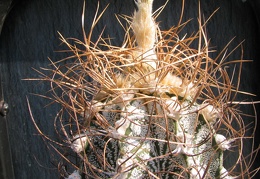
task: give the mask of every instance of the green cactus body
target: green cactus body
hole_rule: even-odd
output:
[[[69,125],[61,124],[65,126],[76,125],[76,140],[68,138],[71,144],[72,150],[78,154],[80,161],[77,165],[81,176],[87,178],[133,179],[150,178],[188,178],[192,179],[209,178],[224,178],[229,179],[233,178],[223,166],[223,151],[230,149],[233,142],[238,146],[242,144],[235,140],[236,136],[232,129],[225,133],[220,126],[229,123],[234,113],[230,114],[228,108],[230,94],[232,90],[229,78],[220,64],[208,57],[207,40],[205,39],[206,46],[197,50],[189,48],[189,44],[195,39],[203,39],[203,28],[199,29],[198,36],[187,39],[178,37],[174,28],[164,32],[159,30],[152,16],[152,0],[135,0],[139,10],[134,14],[131,25],[135,36],[135,42],[127,38],[123,48],[112,47],[107,44],[109,51],[102,51],[94,45],[100,43],[85,42],[84,46],[88,49],[80,51],[77,47],[71,45],[63,38],[63,40],[75,54],[76,62],[65,67],[69,70],[65,74],[55,66],[54,75],[57,79],[48,78],[52,85],[57,84],[57,88],[61,88],[68,97],[56,97],[55,101],[60,103],[66,111],[72,111],[69,116],[81,116],[84,120],[83,124],[75,117]],[[87,77],[93,78],[91,82],[85,82]],[[130,36],[130,32],[126,30],[126,36]],[[218,93],[218,95],[213,92],[214,88]],[[84,56],[88,60],[82,60]],[[92,97],[86,97],[89,93]],[[79,173],[74,171],[73,175]],[[221,75],[216,75],[219,71]]]

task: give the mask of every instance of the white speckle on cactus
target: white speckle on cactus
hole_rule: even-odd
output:
[[[141,134],[141,125],[130,125],[130,123],[140,121],[138,122],[145,120],[146,111],[145,111],[142,109],[140,109],[132,105],[127,105],[121,114],[121,116],[120,120],[116,121],[115,126],[116,127],[119,134],[124,135],[125,135],[126,130],[131,126],[131,127],[135,133]]]
[[[190,174],[191,175],[190,179],[201,179],[205,177],[204,174],[205,176],[205,169],[202,167],[198,166],[197,168],[192,168]]]
[[[116,121],[115,126],[117,128],[117,132],[121,135],[125,135],[125,133],[130,124],[130,121],[125,118],[121,118],[120,120]]]
[[[167,111],[167,115],[168,117],[176,119],[179,118],[181,107],[181,106],[178,102],[178,98],[175,96],[169,99],[165,100],[165,104],[166,104],[165,108]]]
[[[201,111],[200,112],[204,117],[207,121],[212,122],[214,122],[216,119],[221,117],[221,115],[219,111],[211,105],[207,104],[203,104],[202,107]]]
[[[231,143],[235,140],[231,139],[227,140],[226,137],[220,134],[216,134],[215,137],[216,142],[221,150],[224,150],[222,151],[230,149],[231,145]]]
[[[134,154],[130,152],[131,150],[132,149],[128,149],[128,150],[123,157],[117,160],[117,166],[123,169],[122,173],[117,179],[125,178],[130,179],[139,179],[143,178],[143,170],[138,167],[141,161],[144,161],[150,158],[149,152],[138,152]],[[143,146],[138,150],[142,151],[142,149],[150,148],[150,145],[146,146]],[[138,142],[134,142],[137,144],[136,147],[139,147],[140,141]],[[129,170],[131,170],[130,173],[129,172],[128,174]],[[125,177],[127,176],[125,175],[131,175],[129,176]],[[135,167],[133,166],[138,165]],[[138,156],[138,157],[135,156],[139,155]],[[128,141],[129,143],[129,140]]]
[[[74,152],[79,153],[83,151],[85,149],[87,141],[87,137],[85,136],[81,136],[78,135],[74,136],[74,139],[77,139],[73,141],[71,145],[71,148]]]
[[[194,140],[194,136],[192,135],[190,135],[186,133],[178,132],[177,135],[178,140],[182,143],[178,144],[177,145],[177,146],[175,150],[171,152],[174,154],[181,154],[194,155],[192,141]]]
[[[78,170],[75,170],[74,172],[67,177],[64,178],[66,179],[81,179],[81,175],[80,175]]]
[[[139,146],[139,143],[140,141],[133,139],[129,138],[128,140],[127,138],[127,145],[124,145],[124,151],[127,153],[131,153],[134,148]]]
[[[129,168],[133,165],[133,161],[127,154],[125,155],[121,158],[117,160],[117,166],[121,166],[120,167],[125,169],[126,170],[131,169]]]
[[[117,139],[121,139],[122,135],[120,135],[118,131],[114,128],[109,128],[108,131],[108,136],[109,134],[112,138]]]

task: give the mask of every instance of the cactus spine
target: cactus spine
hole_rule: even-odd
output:
[[[229,100],[232,93],[231,82],[222,63],[218,64],[216,60],[209,58],[207,40],[204,35],[202,25],[195,37],[181,38],[176,34],[178,27],[165,31],[160,31],[152,15],[152,6],[153,0],[135,0],[138,9],[132,18],[130,26],[134,33],[135,41],[130,40],[131,32],[126,31],[126,39],[123,47],[114,47],[100,38],[95,44],[88,41],[82,42],[75,41],[85,46],[85,51],[71,45],[62,37],[63,42],[75,53],[75,63],[65,65],[66,73],[53,63],[56,69],[52,70],[54,78],[50,78],[46,76],[46,80],[51,82],[54,90],[58,88],[62,89],[63,93],[62,98],[54,91],[55,101],[61,104],[64,111],[68,112],[71,119],[68,125],[64,121],[61,123],[67,140],[72,150],[77,153],[80,160],[77,165],[78,169],[67,178],[76,175],[87,178],[112,178],[116,179],[161,178],[189,178],[193,179],[208,178],[236,178],[231,176],[233,168],[228,170],[223,166],[224,156],[223,151],[234,148],[241,154],[242,143],[240,139],[245,135],[242,129],[237,131],[228,124],[234,121],[240,124],[241,118],[233,109]],[[189,43],[198,38],[201,44],[203,40],[205,45],[195,49],[190,48]],[[103,51],[96,47],[101,41],[109,50]],[[69,137],[68,132],[74,130],[73,137]],[[237,163],[243,163],[242,158],[238,158]],[[89,77],[93,80],[87,81]],[[68,126],[73,126],[68,130]],[[240,174],[244,176],[244,171]]]

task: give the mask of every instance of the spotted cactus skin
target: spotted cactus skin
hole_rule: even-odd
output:
[[[61,104],[63,110],[69,114],[70,120],[61,121],[62,130],[72,152],[77,153],[76,171],[71,174],[84,178],[139,179],[148,178],[176,179],[183,178],[197,179],[206,178],[221,178],[230,179],[238,177],[224,167],[224,151],[229,152],[232,148],[237,149],[240,155],[242,148],[242,143],[240,139],[244,136],[244,126],[240,125],[240,130],[236,130],[228,124],[235,123],[241,123],[242,119],[233,107],[231,99],[233,88],[223,62],[219,63],[209,57],[208,45],[204,33],[202,23],[196,37],[186,38],[185,36],[180,38],[176,33],[179,27],[173,28],[167,31],[160,31],[152,14],[152,6],[153,0],[134,0],[138,9],[130,20],[126,16],[125,18],[134,34],[132,38],[130,32],[126,30],[126,39],[122,47],[115,47],[101,39],[95,43],[87,41],[83,42],[75,41],[76,44],[84,46],[84,50],[80,50],[78,46],[69,44],[66,39],[61,36],[62,40],[74,54],[75,61],[64,66],[67,71],[63,72],[56,64],[52,63],[54,70],[47,70],[52,72],[51,78],[44,79],[51,82],[54,94],[54,101]],[[200,43],[205,43],[196,50],[188,47],[194,39],[199,39]],[[108,50],[104,52],[94,45],[102,42]],[[242,158],[238,158],[236,165],[243,163]],[[63,92],[61,97],[56,92],[57,88]],[[88,82],[86,78],[92,78]],[[72,131],[71,136],[67,132]],[[71,177],[67,173],[67,178]]]
[[[221,171],[223,167],[223,151],[229,148],[220,148],[221,144],[217,144],[214,134],[214,124],[218,118],[213,119],[209,122],[201,112],[200,105],[194,103],[192,104],[188,101],[178,101],[178,103],[184,103],[180,106],[185,106],[185,111],[176,111],[179,113],[176,118],[170,117],[166,119],[163,117],[158,117],[160,113],[163,113],[163,107],[157,104],[162,103],[163,99],[160,101],[147,103],[146,100],[134,99],[123,107],[113,104],[105,107],[106,109],[103,115],[108,121],[113,121],[118,135],[121,139],[111,141],[109,146],[106,160],[111,161],[109,162],[119,173],[115,174],[116,178],[144,178],[154,176],[161,178],[179,178],[180,175],[185,178],[200,178],[204,177],[217,178],[221,176]],[[101,152],[104,150],[105,142],[99,138],[93,143],[97,143],[95,150],[99,148]],[[91,153],[87,147],[88,157],[94,159],[92,162],[97,166],[96,161],[96,154],[88,155]],[[120,115],[113,112],[109,112],[110,109],[117,109],[121,111]],[[102,178],[110,176],[101,175]],[[160,171],[170,171],[164,173]],[[169,100],[167,98],[163,100]],[[171,116],[170,112],[168,115]]]

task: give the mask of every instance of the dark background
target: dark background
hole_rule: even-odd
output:
[[[23,179],[32,178],[44,179],[49,178],[58,178],[58,172],[57,165],[59,161],[59,157],[50,149],[38,134],[29,115],[26,97],[28,95],[34,117],[40,127],[47,136],[57,139],[53,127],[53,120],[58,110],[57,106],[44,107],[49,101],[43,99],[30,94],[34,93],[44,94],[50,87],[38,82],[27,81],[21,79],[30,78],[36,78],[40,76],[31,68],[36,68],[45,67],[49,64],[48,57],[55,61],[59,60],[66,56],[66,53],[59,53],[55,51],[66,49],[60,43],[57,30],[65,37],[71,37],[83,40],[81,25],[81,20],[83,0],[17,0],[12,3],[4,22],[0,38],[0,73],[2,81],[1,86],[3,93],[2,97],[9,105],[9,112],[6,118],[15,178]],[[243,41],[244,59],[254,60],[253,62],[244,64],[242,73],[240,89],[258,95],[255,97],[246,97],[247,100],[260,100],[260,80],[259,76],[260,72],[260,28],[259,24],[260,0],[250,0],[243,2],[240,0],[202,0],[201,5],[202,14],[207,18],[218,8],[220,8],[207,25],[207,36],[211,39],[210,46],[219,51],[234,37],[235,38],[228,50],[230,51],[238,44]],[[120,46],[123,40],[124,32],[116,19],[115,14],[121,14],[132,15],[134,10],[134,5],[133,1],[127,0],[102,0],[100,4],[101,11],[109,2],[110,5],[102,18],[94,30],[93,40],[95,40],[105,26],[104,37],[108,36],[112,37],[112,44]],[[167,29],[178,24],[181,8],[181,0],[170,0],[168,4],[157,20],[162,30]],[[197,0],[186,0],[183,22],[189,19],[193,20],[186,26],[181,35],[186,33],[190,34],[197,31],[198,4]],[[88,31],[97,7],[97,0],[86,0],[85,26],[87,33]],[[241,49],[237,49],[227,60],[240,59]],[[164,4],[166,0],[155,0],[154,5],[154,10]],[[257,129],[255,142],[257,146],[260,142],[259,133]],[[251,107],[247,107],[242,109],[247,113],[252,114],[253,112]],[[259,158],[255,162],[255,167],[260,165]],[[256,109],[260,111],[259,105],[256,105]],[[3,8],[1,3],[6,1],[0,1],[0,7]],[[259,178],[259,175],[254,178]]]

